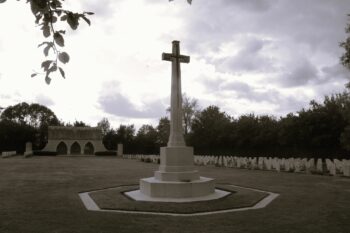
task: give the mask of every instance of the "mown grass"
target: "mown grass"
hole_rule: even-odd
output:
[[[143,215],[96,212],[87,211],[79,198],[78,193],[81,192],[138,183],[139,178],[153,176],[153,171],[157,169],[158,165],[130,160],[125,160],[112,157],[34,157],[27,159],[20,157],[5,159],[0,159],[0,233],[66,233],[85,232],[89,233],[130,232],[199,232],[203,233],[212,232],[222,233],[227,232],[293,232],[304,233],[315,232],[319,233],[328,232],[346,233],[350,232],[350,178],[312,175],[210,167],[198,167],[202,176],[212,177],[216,179],[217,183],[227,183],[279,193],[281,195],[264,209],[236,212],[206,216],[190,217],[154,216]]]

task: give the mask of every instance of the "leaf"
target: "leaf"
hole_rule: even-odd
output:
[[[61,62],[65,64],[69,62],[70,58],[68,54],[69,53],[64,52],[60,52],[62,53],[59,53],[58,58]]]
[[[57,71],[57,64],[56,63],[52,63],[54,64],[48,69],[48,73],[54,72]]]
[[[51,80],[52,79],[48,76],[49,74],[48,72],[45,78],[45,82],[46,82],[48,86],[50,84]]]
[[[42,17],[42,15],[40,14],[34,17],[36,17],[35,23],[38,24],[39,24],[39,22]]]
[[[67,20],[68,16],[66,15],[62,15],[64,16],[61,16],[60,20],[63,21]]]
[[[89,19],[85,16],[83,16],[85,15],[81,16],[87,23],[89,25],[91,25],[91,23]]]
[[[64,39],[62,35],[58,32],[55,32],[54,36],[54,40],[59,46],[64,47]]]
[[[62,10],[58,10],[54,11],[56,12],[58,17],[60,17],[62,13]]]
[[[45,42],[47,41],[43,42],[42,43],[37,46],[40,47],[45,44],[49,44],[51,42]]]
[[[6,0],[0,0],[0,3],[2,3],[6,2]]]
[[[84,12],[84,14],[93,15],[94,15],[94,12]]]
[[[38,75],[36,74],[38,73],[35,73],[31,74],[31,76],[32,78]]]
[[[76,30],[79,24],[78,20],[79,18],[77,14],[74,14],[72,12],[68,13],[68,15],[67,22],[73,30]]]
[[[52,16],[51,19],[52,23],[58,22],[57,21],[57,17],[56,16]]]
[[[46,23],[42,28],[44,37],[46,37],[46,38],[50,36],[51,32],[50,33],[50,28]]]
[[[50,48],[53,46],[49,44],[44,48],[44,50],[43,51],[45,56],[48,56]]]
[[[47,60],[43,62],[42,62],[41,66],[46,72],[48,70],[50,65],[53,61],[51,60]]]
[[[64,71],[60,66],[59,69],[61,75],[65,80],[65,72]]]

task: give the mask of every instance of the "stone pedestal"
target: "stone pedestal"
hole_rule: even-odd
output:
[[[154,172],[154,177],[140,179],[140,189],[138,190],[125,193],[128,196],[135,200],[141,201],[168,202],[185,202],[209,200],[217,199],[225,196],[229,194],[229,192],[215,189],[214,179],[200,176],[193,164],[194,163],[193,148],[191,147],[162,147],[161,150],[159,170]]]
[[[198,172],[193,165],[194,161],[193,151],[193,147],[162,147],[160,155],[160,166],[158,171],[155,171],[154,177],[146,178],[140,180],[140,191],[141,193],[151,197],[170,198],[190,198],[204,196],[212,194],[215,192],[215,186],[213,178],[200,177]]]

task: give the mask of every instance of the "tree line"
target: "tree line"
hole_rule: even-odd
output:
[[[184,127],[185,139],[188,146],[193,146],[196,154],[209,155],[266,156],[289,157],[293,156],[312,157],[327,157],[350,158],[350,94],[347,90],[342,93],[326,96],[322,103],[310,102],[309,108],[277,118],[276,116],[247,114],[236,118],[229,115],[216,106],[211,106],[199,111],[196,104],[192,106],[190,112],[185,108],[197,100],[184,97],[184,103]],[[169,121],[168,117],[162,117],[156,127],[149,125],[143,125],[136,133],[133,126],[122,126],[117,130],[110,130],[104,138],[105,142],[111,142],[118,140],[124,144],[125,153],[154,154],[159,153],[159,147],[166,145],[169,135]],[[108,149],[115,149],[116,145],[114,142]],[[114,137],[114,140],[108,139]]]
[[[344,91],[343,93],[335,94],[325,97],[322,103],[311,101],[308,108],[278,118],[274,116],[247,114],[236,118],[229,115],[216,106],[209,106],[204,109],[200,110],[196,99],[190,98],[184,95],[183,100],[184,137],[188,146],[193,146],[196,154],[255,156],[271,156],[288,157],[292,156],[315,157],[349,157],[350,153],[350,91]],[[0,116],[0,151],[15,150],[22,154],[26,142],[33,142],[34,149],[39,150],[43,148],[47,142],[47,132],[48,126],[89,126],[80,120],[73,123],[65,123],[59,120],[53,111],[42,105],[36,104],[20,103],[3,110]],[[158,126],[142,125],[138,130],[132,125],[121,125],[117,128],[112,128],[107,118],[103,118],[98,124],[102,131],[104,144],[107,150],[117,150],[117,143],[123,143],[125,154],[159,154],[159,147],[166,146],[170,130],[170,122],[168,116],[159,119]]]

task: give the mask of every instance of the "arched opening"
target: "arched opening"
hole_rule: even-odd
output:
[[[70,153],[74,155],[75,154],[81,154],[81,149],[80,145],[76,142],[74,142],[71,147],[70,151],[72,152]]]
[[[89,155],[93,155],[94,153],[94,147],[92,143],[90,142],[89,142],[85,145],[84,150],[84,154]]]
[[[57,153],[57,154],[62,155],[66,155],[68,150],[67,146],[64,142],[60,142],[57,147],[56,149]]]

